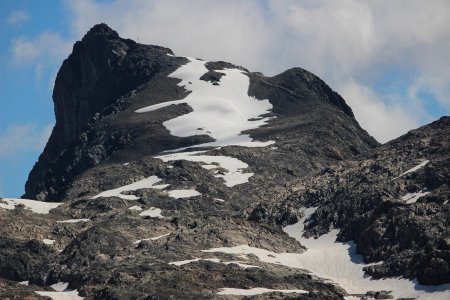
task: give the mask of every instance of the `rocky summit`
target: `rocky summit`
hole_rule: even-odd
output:
[[[75,46],[57,74],[53,95],[56,123],[47,145],[29,175],[23,199],[0,198],[0,299],[378,299],[450,299],[450,117],[445,117],[382,145],[361,128],[344,99],[317,76],[301,68],[293,68],[272,77],[227,62],[177,56],[168,48],[142,44],[122,38],[104,23],[93,27]]]

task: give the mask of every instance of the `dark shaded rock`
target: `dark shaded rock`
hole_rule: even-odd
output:
[[[127,137],[120,132],[110,132],[113,136],[109,138],[102,133],[90,131],[90,135],[95,134],[102,143],[94,145],[98,148],[90,148],[88,153],[78,154],[70,149],[76,146],[77,138],[85,139],[85,145],[89,136],[79,136],[94,116],[94,121],[99,117],[95,115],[108,107],[115,104],[115,109],[121,109],[118,100],[127,94],[132,95],[132,91],[158,74],[168,74],[179,66],[185,59],[166,55],[172,53],[170,49],[157,46],[143,45],[127,39],[120,38],[117,33],[104,24],[95,25],[81,40],[75,43],[72,54],[65,60],[57,76],[53,93],[56,123],[46,147],[30,174],[25,189],[25,198],[37,199],[58,200],[62,197],[62,193],[74,177],[103,160],[115,150],[127,143]],[[54,178],[62,175],[61,170],[72,163],[73,158],[84,162],[78,164],[62,179]],[[110,144],[109,148],[105,144],[105,140]]]
[[[48,246],[35,240],[25,241],[16,240],[4,237],[0,237],[0,277],[3,278],[14,281],[24,281],[28,279],[46,265],[50,264],[56,256],[56,252]]]

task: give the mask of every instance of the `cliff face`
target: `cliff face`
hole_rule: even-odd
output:
[[[173,54],[170,49],[156,46],[142,45],[128,39],[123,39],[114,31],[104,24],[95,25],[81,40],[75,43],[72,54],[64,61],[57,75],[53,95],[56,123],[46,148],[31,172],[25,188],[25,197],[41,199],[54,199],[52,191],[46,191],[42,186],[48,178],[53,176],[55,168],[54,162],[75,143],[93,117],[125,95],[144,83],[157,74],[167,74],[175,68],[180,60],[172,58],[166,54]],[[107,156],[108,152],[102,155]]]
[[[80,41],[75,43],[72,54],[65,60],[58,73],[53,94],[55,106],[56,126],[56,150],[61,151],[78,137],[87,123],[95,114],[114,102],[119,98],[147,81],[157,73],[167,71],[167,69],[174,65],[167,54],[173,54],[169,49],[155,46],[141,45],[129,39],[121,39],[117,33],[104,24],[94,26]]]

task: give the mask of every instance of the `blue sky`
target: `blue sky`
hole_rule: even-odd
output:
[[[155,0],[139,1],[117,0],[98,1],[92,0],[0,0],[0,142],[0,196],[18,197],[23,193],[23,187],[29,172],[42,150],[54,123],[53,106],[51,95],[55,76],[64,58],[70,53],[73,43],[81,38],[86,31],[96,23],[106,22],[121,35],[141,42],[169,47],[178,55],[182,55],[229,61],[272,75],[294,66],[306,68],[322,78],[343,96],[353,109],[359,123],[382,143],[450,113],[450,2],[445,0],[418,1],[390,0],[369,1],[351,0],[305,0],[295,1],[281,0],[229,1],[211,0]]]

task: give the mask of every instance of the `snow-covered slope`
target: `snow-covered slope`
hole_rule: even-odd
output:
[[[204,65],[208,62],[197,59],[185,58],[190,61],[168,76],[182,80],[179,84],[191,93],[182,100],[169,101],[135,110],[138,114],[157,110],[172,105],[187,103],[193,111],[162,123],[174,136],[187,137],[202,134],[206,134],[214,138],[214,142],[202,144],[196,146],[218,146],[237,145],[251,147],[269,146],[274,141],[262,142],[256,142],[243,132],[266,124],[269,118],[262,115],[269,113],[272,107],[268,100],[258,100],[254,97],[248,96],[249,84],[249,78],[239,69],[226,69],[217,71],[223,75],[218,83],[214,84],[211,82],[199,79],[209,70]]]

